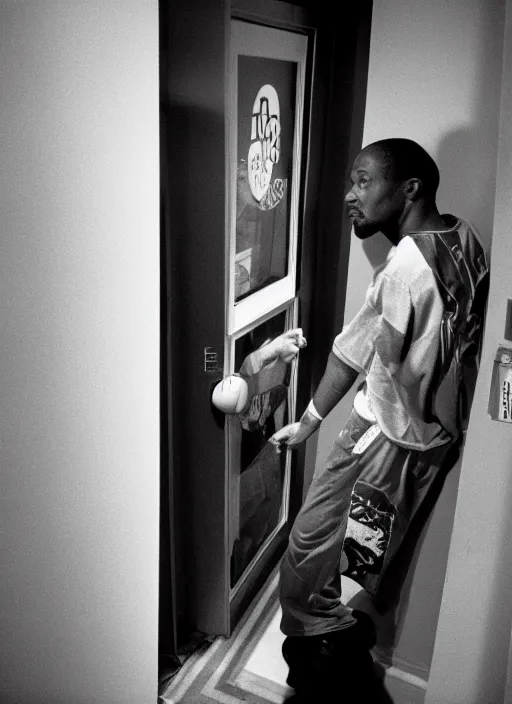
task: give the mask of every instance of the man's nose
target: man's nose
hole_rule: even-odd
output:
[[[350,204],[348,203],[353,203],[356,201],[356,197],[353,192],[352,187],[350,187],[344,198],[345,203]]]

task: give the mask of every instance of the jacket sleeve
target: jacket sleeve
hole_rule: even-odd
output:
[[[381,273],[369,288],[363,306],[352,320],[334,340],[332,351],[342,361],[364,375],[369,373],[375,354],[378,354],[383,364],[392,372],[394,367],[400,365],[407,351],[406,343],[414,317],[409,287],[397,278]]]

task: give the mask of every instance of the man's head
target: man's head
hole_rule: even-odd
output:
[[[355,234],[363,240],[379,231],[387,233],[398,231],[410,211],[419,207],[435,207],[435,198],[439,182],[439,171],[434,161],[422,147],[412,140],[397,138],[378,141],[369,145],[363,149],[355,160],[351,174],[351,186],[345,198],[349,214],[353,222]]]

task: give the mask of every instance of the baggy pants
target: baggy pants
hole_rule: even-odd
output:
[[[363,585],[371,594],[375,594],[384,571],[401,543],[410,522],[444,463],[452,447],[450,443],[424,451],[403,448],[389,441],[377,426],[362,418],[353,410],[345,427],[335,443],[323,467],[316,470],[305,501],[292,528],[287,549],[281,563],[280,584],[280,598],[282,610],[281,631],[288,636],[318,635],[345,628],[354,622],[351,609],[341,603],[340,558],[344,574]]]

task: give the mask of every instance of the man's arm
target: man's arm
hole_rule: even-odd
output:
[[[301,328],[295,328],[280,335],[247,356],[241,366],[238,373],[246,382],[248,386],[248,394],[247,405],[249,404],[253,396],[267,392],[282,382],[284,374],[283,364],[271,366],[272,362],[279,360],[285,364],[289,364],[307,344],[306,340],[303,336]]]
[[[325,371],[323,376],[313,396],[312,403],[315,409],[322,419],[326,417],[330,412],[352,387],[359,374],[359,372],[344,362],[331,351],[329,355]]]
[[[284,444],[292,448],[308,439],[318,428],[321,422],[353,385],[360,373],[342,361],[331,351],[329,356],[324,374],[310,403],[299,421],[286,426],[274,434],[270,439],[279,452],[280,446]]]

